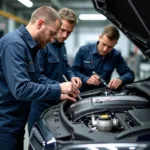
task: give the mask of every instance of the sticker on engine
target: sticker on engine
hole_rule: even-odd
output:
[[[87,103],[91,102],[91,99],[85,99],[87,100],[78,101],[78,102],[71,105],[70,107],[75,107],[75,106]]]
[[[98,97],[94,97],[93,99],[92,97],[92,101],[96,103],[99,102],[107,101],[114,100],[110,97],[101,97],[103,98]]]

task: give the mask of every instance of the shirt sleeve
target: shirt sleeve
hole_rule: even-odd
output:
[[[13,96],[18,100],[23,100],[27,101],[49,99],[60,99],[61,90],[59,84],[46,84],[48,83],[42,84],[36,83],[31,80],[31,77],[29,72],[28,63],[25,59],[27,49],[20,44],[18,43],[11,43],[5,47],[2,56],[2,65],[4,72],[4,76],[5,76],[8,87]]]
[[[117,59],[116,63],[117,61],[117,68],[116,66],[117,71],[120,76],[119,78],[123,81],[123,84],[132,83],[134,80],[134,74],[132,70],[127,66],[127,64],[121,55],[121,54],[120,52],[117,56],[116,60]]]
[[[84,53],[84,49],[80,48],[78,52],[77,53],[72,66],[72,69],[76,76],[80,78],[82,81],[82,82],[86,84],[88,79],[89,79],[89,77],[85,75],[82,71],[83,69],[82,64],[83,58],[85,54]]]

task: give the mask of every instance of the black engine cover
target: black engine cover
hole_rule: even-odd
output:
[[[109,111],[111,110],[115,111],[116,109],[118,112],[120,108],[121,112],[123,109],[126,110],[133,107],[133,106],[137,108],[142,108],[148,105],[148,100],[143,97],[135,96],[103,96],[99,96],[97,97],[93,97],[87,98],[83,100],[76,103],[72,104],[68,110],[68,114],[70,114],[71,119],[74,121],[78,119],[80,118],[78,117],[84,117],[82,116],[88,115],[93,113]]]

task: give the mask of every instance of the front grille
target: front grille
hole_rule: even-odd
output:
[[[34,134],[36,138],[40,143],[41,144],[43,145],[44,143],[43,144],[44,140],[43,137],[41,135],[37,129],[38,128],[34,128],[33,134]]]
[[[37,128],[34,127],[32,130],[32,132],[30,138],[30,145],[32,146],[33,150],[44,150],[45,145],[44,140]]]

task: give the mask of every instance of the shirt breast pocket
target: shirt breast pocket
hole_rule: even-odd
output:
[[[105,65],[104,67],[104,71],[107,72],[112,73],[114,69],[114,67],[113,67],[109,65],[110,66]]]
[[[66,63],[68,60],[67,56],[65,55],[64,54],[63,58]]]
[[[85,68],[90,69],[94,69],[94,64],[90,63],[83,62],[84,69]]]
[[[59,62],[61,61],[57,58],[48,58],[48,63],[50,64],[54,64]]]
[[[60,60],[57,58],[48,58],[48,64],[46,64],[46,72],[48,75],[55,74],[59,69],[60,64]]]

